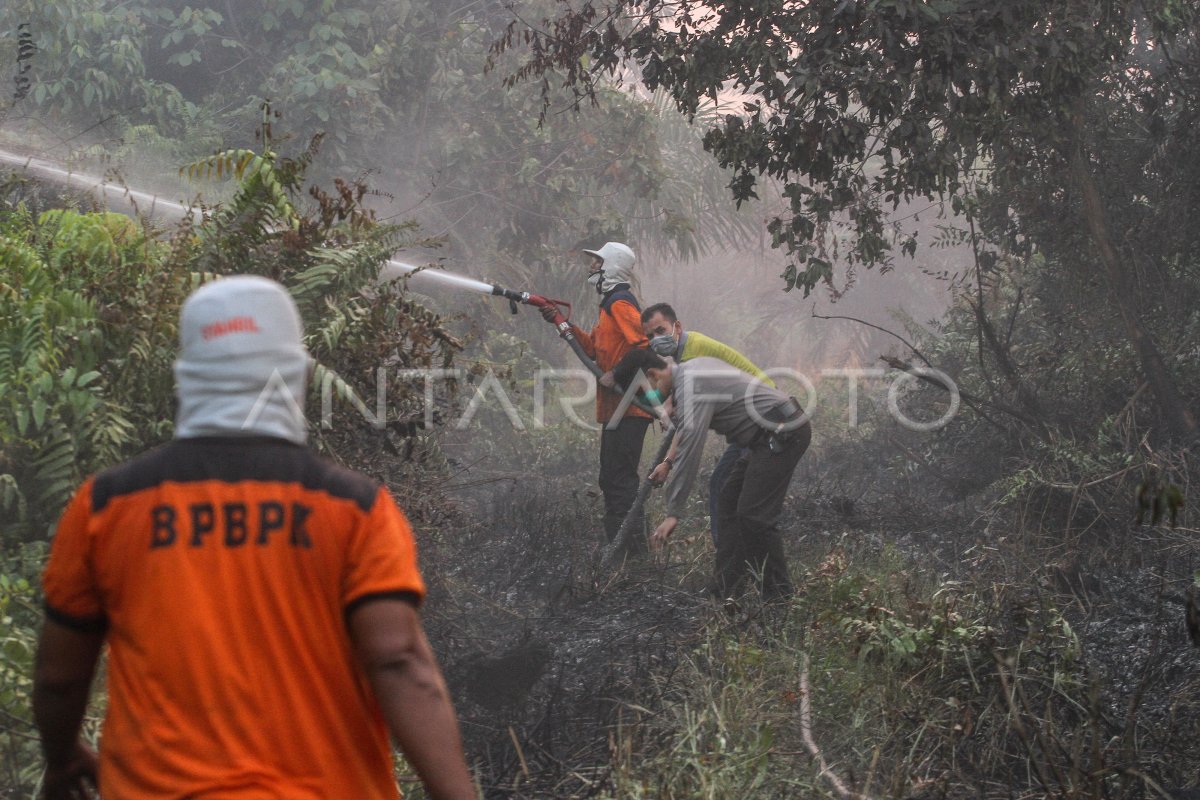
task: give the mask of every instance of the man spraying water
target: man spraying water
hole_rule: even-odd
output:
[[[633,269],[636,259],[634,252],[623,243],[609,242],[598,250],[583,250],[591,258],[588,282],[595,287],[599,297],[600,313],[598,322],[589,333],[572,325],[571,330],[588,356],[594,360],[602,373],[596,400],[596,419],[601,425],[599,485],[604,498],[604,529],[608,542],[614,541],[637,496],[639,481],[639,464],[650,415],[634,406],[618,414],[621,396],[609,390],[614,386],[612,370],[626,353],[645,345],[638,301],[632,290]],[[636,534],[630,538],[630,550],[646,549],[641,512],[637,509]],[[555,322],[557,309],[544,307],[540,311],[547,321]]]

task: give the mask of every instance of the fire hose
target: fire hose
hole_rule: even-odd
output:
[[[517,314],[517,303],[530,305],[540,309],[553,308],[554,312],[551,322],[562,339],[568,344],[584,366],[599,378],[605,373],[587,353],[573,332],[567,315],[561,311],[564,306],[570,314],[571,304],[527,292],[520,292],[493,285],[491,294],[503,297],[509,301],[511,313]],[[635,522],[641,518],[641,512],[654,485],[647,475],[641,481],[633,503],[627,513],[617,534],[604,550],[601,558],[604,566],[609,567],[619,564],[630,553],[630,544],[635,533]],[[657,408],[637,397],[632,397],[632,403],[666,425],[666,431],[653,464],[658,465],[667,455],[675,434],[675,429]],[[624,397],[626,393],[626,388],[614,383],[610,390]]]
[[[127,213],[151,215],[157,213],[177,220],[189,214],[190,207],[109,180],[103,177],[76,172],[68,167],[28,155],[16,154],[0,150],[0,165],[10,167],[56,183],[103,195],[107,205]],[[432,270],[390,259],[381,272],[381,279],[386,280],[404,276],[413,281],[415,288],[444,288],[489,293],[509,300],[512,313],[517,314],[517,303],[555,310],[552,321],[560,337],[569,345],[581,362],[598,378],[604,373],[587,354],[573,333],[567,316],[562,313],[563,306],[570,312],[571,304],[526,292],[520,292],[441,270]],[[619,532],[605,553],[605,562],[610,563],[624,556],[632,533],[632,520],[638,516],[653,485],[646,478],[641,484],[634,503]],[[668,423],[667,432],[654,463],[660,463],[668,451],[674,432]],[[635,396],[631,402],[655,418],[661,417],[656,409]],[[615,386],[611,389],[624,396],[624,387]]]
[[[31,156],[0,151],[0,165],[10,167],[56,183],[103,195],[106,204],[123,212],[139,215],[161,214],[174,219],[184,218],[191,207],[98,176],[79,173],[65,166]],[[520,292],[441,270],[422,269],[418,266],[390,259],[381,272],[382,281],[406,276],[419,289],[453,289],[489,293],[509,300],[512,313],[517,314],[517,303],[555,310],[552,321],[559,335],[571,348],[584,366],[598,378],[604,373],[587,354],[573,332],[567,316],[562,313],[563,306],[570,312],[571,304],[527,292]],[[652,487],[648,479],[643,479],[635,500],[618,534],[605,553],[605,563],[611,563],[624,556],[632,534],[632,520],[637,517]],[[660,463],[668,451],[674,432],[667,421],[667,432],[654,464]],[[654,407],[635,396],[631,403],[658,419],[661,415]],[[624,387],[612,386],[609,390],[625,395]]]

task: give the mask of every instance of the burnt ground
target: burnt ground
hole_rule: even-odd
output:
[[[1200,798],[1200,653],[1184,626],[1187,591],[1200,564],[1200,529],[1139,526],[1122,507],[1081,521],[1049,502],[1033,508],[1037,518],[1036,534],[1027,529],[1028,507],[1014,516],[991,508],[945,507],[941,513],[912,516],[900,524],[853,526],[879,546],[886,537],[924,571],[991,589],[995,599],[995,617],[1013,633],[1022,634],[1039,609],[1058,608],[1078,641],[1097,707],[1099,766],[1125,765],[1132,779],[1108,796]]]
[[[598,566],[599,516],[591,499],[532,479],[469,504],[473,521],[434,542],[423,542],[427,574],[431,579],[428,628],[454,694],[468,752],[488,798],[590,797],[607,788],[614,728],[658,702],[653,676],[669,676],[681,657],[700,640],[706,623],[722,615],[701,592],[711,556],[695,564],[635,562],[615,574]],[[1193,648],[1183,627],[1184,592],[1200,559],[1197,531],[1134,527],[1103,533],[1093,527],[1056,540],[1011,532],[995,511],[957,504],[935,508],[893,498],[846,498],[813,488],[798,490],[790,500],[786,537],[797,565],[813,564],[835,547],[865,550],[896,548],[912,561],[914,571],[992,587],[998,619],[1017,619],[1021,608],[1053,603],[1078,637],[1099,699],[1108,748],[1153,777],[1165,794],[1146,789],[1146,796],[1187,797],[1200,776],[1200,650]]]
[[[710,607],[697,591],[679,589],[678,571],[646,560],[631,562],[616,572],[599,567],[599,519],[585,497],[550,498],[544,486],[522,486],[497,493],[477,516],[482,521],[461,531],[456,541],[435,544],[427,627],[452,689],[467,748],[488,797],[586,797],[606,785],[604,766],[609,762],[609,726],[617,724],[626,710],[651,702],[649,675],[670,673],[678,657],[698,637],[700,621]]]

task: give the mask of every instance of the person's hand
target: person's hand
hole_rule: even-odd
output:
[[[548,322],[554,322],[555,316],[559,313],[557,307],[553,305],[549,305],[545,306],[540,306],[539,311],[544,319]]]
[[[666,404],[655,407],[656,419],[662,431],[665,432],[675,426]],[[671,402],[668,399],[667,403]]]
[[[668,516],[657,527],[651,537],[650,542],[653,549],[657,551],[662,549],[678,524],[678,518],[673,516]]]
[[[665,482],[670,472],[671,466],[668,461],[662,461],[652,471],[649,476],[649,480],[656,486],[661,485]]]
[[[80,740],[76,745],[75,751],[66,763],[57,767],[47,766],[44,779],[43,796],[44,800],[91,800],[99,797],[97,786],[98,759],[95,751]]]
[[[598,380],[601,385],[607,388],[613,388],[615,381],[612,371],[611,370],[604,373]]]

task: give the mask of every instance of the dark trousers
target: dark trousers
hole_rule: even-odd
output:
[[[612,541],[616,536],[627,513],[633,504],[640,482],[640,461],[644,439],[650,422],[648,418],[626,416],[611,430],[605,423],[601,435],[599,485],[604,498],[604,529],[608,541]],[[635,524],[635,532],[630,541],[630,550],[645,550],[646,538],[644,528],[644,514],[640,512]]]
[[[720,534],[717,544],[714,589],[723,597],[737,596],[751,577],[761,580],[761,591],[765,600],[789,596],[793,590],[789,577],[786,559],[778,528],[788,487],[797,464],[810,443],[811,427],[806,424],[794,432],[776,454],[763,443],[753,447],[735,463],[720,493],[718,507]]]
[[[742,454],[748,453],[748,449],[736,444],[730,444],[719,458],[714,468],[710,479],[708,501],[711,534],[715,545],[718,538],[719,519],[718,506],[720,493],[734,465]]]

